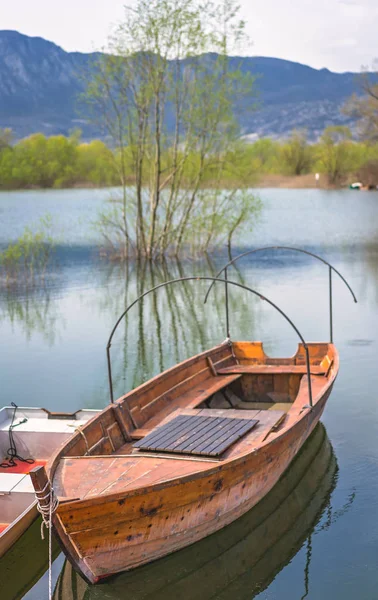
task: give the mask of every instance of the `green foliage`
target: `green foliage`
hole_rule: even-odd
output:
[[[248,165],[250,172],[254,173],[255,177],[261,174],[276,173],[281,173],[282,169],[281,152],[281,146],[279,143],[268,138],[262,138],[251,144],[245,143],[243,150],[243,163]]]
[[[286,172],[290,175],[300,175],[310,172],[314,161],[314,153],[307,141],[307,136],[305,131],[294,131],[289,141],[282,146],[281,150]]]
[[[352,136],[348,127],[342,126],[332,126],[326,128],[323,133],[318,149],[318,160],[323,172],[327,173],[329,183],[333,185],[343,183],[348,174],[354,171],[356,167],[356,158],[357,154],[355,145],[352,141]]]
[[[79,134],[75,133],[69,137],[61,135],[48,138],[39,133],[22,140],[13,146],[7,145],[2,146],[2,138],[0,134],[0,189],[21,189],[34,187],[47,188],[57,188],[68,187],[78,184],[92,184],[98,186],[117,184],[114,154],[102,141],[94,141],[89,144],[80,144]]]
[[[102,142],[97,139],[87,144],[82,144],[77,147],[77,161],[75,165],[76,179],[84,183],[89,182],[97,186],[110,186],[118,183],[117,172],[115,164],[116,159],[112,151]]]
[[[44,279],[46,272],[51,260],[55,244],[50,232],[52,223],[50,215],[40,218],[38,229],[34,232],[30,227],[26,227],[22,235],[14,242],[8,245],[8,247],[0,253],[0,272],[2,276],[1,281],[8,285],[22,283],[27,285],[33,283],[37,280]]]

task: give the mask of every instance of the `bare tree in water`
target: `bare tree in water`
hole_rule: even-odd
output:
[[[227,177],[238,178],[238,157],[242,149],[239,129],[234,114],[246,107],[246,98],[251,96],[253,80],[242,72],[241,60],[228,58],[244,40],[244,25],[238,16],[239,8],[233,0],[217,2],[193,0],[138,0],[133,8],[125,8],[125,17],[109,40],[109,46],[93,68],[86,95],[93,117],[102,123],[105,134],[112,139],[122,193],[100,217],[100,228],[112,252],[123,258],[131,256],[154,258],[170,255],[196,254],[230,242],[258,209],[259,203],[248,189],[245,172],[238,180],[237,188],[227,189]]]

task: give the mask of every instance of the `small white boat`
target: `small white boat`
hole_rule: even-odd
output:
[[[0,557],[4,555],[27,529],[38,515],[37,505],[29,473],[35,466],[45,465],[51,455],[83,425],[100,411],[90,409],[80,410],[73,413],[53,413],[41,408],[18,407],[14,405],[0,409]]]

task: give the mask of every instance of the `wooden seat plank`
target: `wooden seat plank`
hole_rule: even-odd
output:
[[[208,435],[210,430],[216,426],[213,420],[209,417],[201,417],[198,426],[194,425],[193,427],[189,427],[185,434],[177,439],[170,443],[167,449],[178,452],[183,452],[186,447],[197,442]]]
[[[203,425],[201,429],[195,431],[191,434],[185,436],[185,439],[181,438],[177,443],[173,443],[168,450],[183,453],[190,453],[191,449],[202,444],[203,440],[206,440],[218,433],[220,428],[227,423],[227,419],[217,420],[211,417],[202,417],[203,421]]]
[[[240,419],[227,417],[180,415],[160,427],[160,434],[167,433],[158,436],[153,432],[145,438],[135,443],[134,447],[147,451],[164,452],[210,456],[219,456],[245,434],[255,427],[258,421],[254,419]],[[176,428],[177,422],[181,425],[184,421],[187,427],[182,428]]]
[[[218,372],[220,375],[235,374],[307,374],[307,369],[305,365],[269,365],[266,364],[262,365],[236,365],[219,369]],[[315,365],[310,365],[310,371],[312,375],[325,375],[326,371],[323,366]]]
[[[196,416],[193,417],[193,422],[189,424],[185,416],[180,415],[163,426],[159,426],[157,430],[153,430],[147,437],[134,444],[134,448],[142,447],[146,448],[148,446],[155,447],[168,445],[172,439],[176,440],[184,435],[194,427],[197,421],[200,422],[200,418]]]
[[[236,427],[240,426],[242,423],[238,423],[236,419],[231,419],[227,417],[220,418],[220,417],[215,418],[209,417],[212,419],[218,421],[208,435],[201,438],[195,446],[196,452],[206,454],[205,449],[213,445],[215,441],[221,440],[220,441],[225,439],[225,432],[226,436]],[[244,425],[246,422],[244,420]]]
[[[188,428],[188,424],[182,416],[179,416],[175,419],[167,423],[163,430],[162,426],[158,426],[158,427],[148,434],[148,443],[155,443],[163,444],[174,435],[183,434]],[[133,446],[138,448],[138,442]]]
[[[154,435],[154,430],[145,438],[133,445],[137,448],[143,447],[144,449],[161,447],[168,448],[173,440],[178,443],[178,440],[185,439],[185,436],[190,435],[198,422],[203,428],[204,424],[204,419],[198,416],[194,416],[189,422],[186,415],[179,415],[171,421],[162,426],[158,427],[158,436]]]
[[[218,453],[222,453],[223,446],[226,439],[228,440],[228,447],[230,446],[239,439],[244,436],[244,434],[250,431],[259,422],[256,420],[254,422],[250,420],[245,420],[245,421],[234,425],[233,427],[228,429],[225,433],[216,440],[201,450],[204,454],[211,453],[218,455]]]
[[[181,407],[195,408],[200,404],[209,398],[217,392],[221,390],[240,378],[241,374],[237,373],[234,373],[221,376],[214,377],[210,385],[205,385],[205,381],[198,386],[193,387],[190,391],[180,396],[179,401]]]

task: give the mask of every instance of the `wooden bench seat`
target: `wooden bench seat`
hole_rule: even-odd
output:
[[[235,365],[219,369],[217,371],[219,375],[236,374],[254,374],[258,375],[263,374],[307,374],[307,369],[306,365],[269,365],[265,364],[263,365]],[[326,375],[326,369],[319,365],[311,365],[310,368],[311,375]]]
[[[226,416],[221,417],[212,415],[211,411],[206,415],[177,415],[174,419],[154,430],[143,439],[136,442],[133,447],[146,451],[165,452],[176,454],[195,455],[210,457],[219,457],[232,445],[254,428],[259,421],[255,419],[243,419]]]
[[[171,413],[179,408],[185,408],[194,409],[207,400],[216,393],[240,378],[241,374],[235,374],[221,375],[211,378],[211,380],[207,379],[196,385],[187,392],[183,394],[155,416],[150,419],[144,424],[143,428],[138,428],[131,432],[131,439],[140,439],[144,437],[165,418]]]

